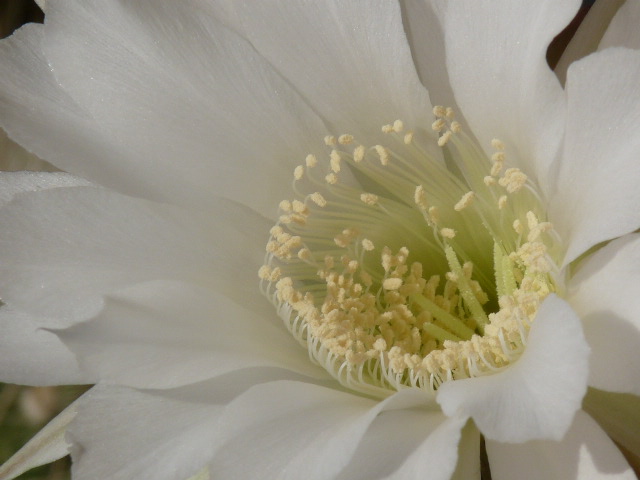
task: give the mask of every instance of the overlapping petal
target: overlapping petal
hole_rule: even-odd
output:
[[[579,0],[560,2],[549,0],[534,2],[523,0],[478,1],[474,0],[451,2],[444,0],[431,0],[440,17],[444,33],[448,74],[457,103],[482,147],[490,151],[491,139],[498,138],[506,143],[508,159],[539,180],[542,188],[546,186],[548,168],[558,153],[562,137],[565,102],[560,84],[546,62],[545,53],[550,42],[574,16],[580,4]]]
[[[640,395],[640,359],[638,355],[638,347],[640,343],[640,320],[638,316],[640,309],[640,235],[632,234],[613,241],[585,260],[572,280],[567,299],[582,319],[586,338],[592,350],[592,360],[589,375],[589,385],[604,390]]]
[[[255,294],[251,284],[262,261],[263,241],[260,236],[268,229],[269,222],[250,210],[228,201],[219,201],[217,208],[210,208],[206,216],[161,204],[124,196],[108,190],[88,187],[52,189],[20,195],[0,211],[0,218],[3,228],[0,232],[0,260],[3,266],[3,274],[0,282],[3,298],[15,307],[37,315],[67,318],[87,318],[95,315],[102,305],[102,295],[120,287],[157,278],[188,280],[213,287],[233,298],[243,298],[247,306],[264,305],[264,300]],[[224,229],[218,226],[224,221]]]
[[[326,372],[308,362],[307,354],[281,325],[266,321],[261,315],[233,302],[229,298],[218,293],[191,285],[164,280],[142,283],[111,294],[106,298],[104,309],[94,319],[57,333],[77,356],[82,367],[104,381],[115,384],[146,388],[169,388],[201,381],[230,372],[251,367],[278,367],[314,377],[326,377]],[[265,301],[265,309],[270,307]]]
[[[290,2],[286,0],[261,2],[249,1],[219,2],[227,7],[222,10],[225,20],[239,31],[309,102],[337,134],[344,132],[354,134],[363,142],[373,143],[380,134],[380,127],[399,118],[413,127],[427,128],[431,123],[431,108],[427,92],[419,81],[403,29],[400,9],[397,3],[383,0],[315,2]]]
[[[580,321],[568,304],[555,295],[551,295],[541,305],[528,337],[526,350],[517,361],[502,372],[486,376],[447,382],[440,387],[437,399],[447,416],[471,417],[487,439],[516,443],[538,438],[560,439],[569,428],[574,414],[579,408],[587,386],[589,349],[583,336]]]
[[[640,190],[636,188],[640,165],[637,160],[640,152],[640,139],[636,133],[636,127],[640,121],[640,87],[637,80],[640,75],[640,51],[618,48],[596,53],[573,64],[569,70],[567,84],[567,121],[562,157],[554,167],[556,179],[549,205],[549,218],[566,243],[567,251],[563,263],[567,264],[596,244],[636,230],[640,225]]]
[[[550,480],[579,479],[610,480],[636,480],[635,475],[622,455],[615,445],[590,417],[582,411],[578,411],[571,427],[563,439],[559,441],[540,440],[519,444],[509,444],[487,441],[487,450],[491,467],[492,478],[496,480],[512,480],[516,471],[518,480],[536,480],[542,478]]]

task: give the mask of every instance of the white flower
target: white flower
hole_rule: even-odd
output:
[[[68,173],[3,174],[0,243],[3,338],[2,380],[33,384],[98,383],[72,408],[4,468],[7,478],[25,467],[63,455],[65,427],[74,463],[74,478],[276,478],[280,479],[479,478],[482,433],[493,478],[635,478],[620,451],[594,420],[580,409],[587,387],[640,396],[638,285],[640,202],[637,127],[640,123],[638,32],[640,2],[628,1],[610,24],[597,52],[572,64],[564,89],[544,60],[548,43],[575,14],[580,1],[468,0],[334,2],[263,1],[53,1],[47,2],[45,26],[27,25],[0,46],[0,118],[11,137]],[[625,448],[634,449],[636,423],[609,431]]]

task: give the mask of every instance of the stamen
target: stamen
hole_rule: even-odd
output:
[[[491,143],[494,153],[489,157],[462,128],[451,108],[435,106],[432,129],[440,134],[436,142],[422,130],[408,130],[400,119],[381,127],[392,145],[356,145],[351,134],[329,135],[323,141],[330,149],[322,174],[314,170],[319,160],[310,153],[294,170],[294,198],[280,201],[278,222],[269,232],[264,264],[258,271],[261,291],[270,299],[294,336],[308,349],[310,357],[348,388],[369,396],[385,397],[402,388],[419,388],[434,392],[445,381],[490,374],[501,370],[519,358],[526,345],[528,332],[543,299],[555,289],[551,273],[556,267],[557,236],[546,218],[534,183],[521,170],[509,165],[504,143],[494,138]],[[445,147],[446,165],[455,165],[455,173],[423,147],[429,142]],[[339,183],[337,174],[353,173],[357,183],[349,176]],[[381,162],[364,160],[373,152]],[[305,185],[313,185],[311,192],[299,192]]]

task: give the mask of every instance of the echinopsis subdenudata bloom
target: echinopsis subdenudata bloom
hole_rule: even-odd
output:
[[[618,404],[633,404],[639,393],[637,296],[639,202],[636,127],[640,122],[638,34],[629,19],[640,19],[640,3],[628,0],[609,24],[595,53],[573,62],[563,87],[544,60],[549,41],[574,17],[580,1],[471,0],[339,1],[52,1],[47,2],[45,26],[26,26],[0,46],[0,121],[12,137],[66,173],[2,174],[0,247],[3,338],[2,379],[33,384],[88,382],[98,384],[0,472],[8,478],[38,462],[72,451],[74,478],[218,478],[341,479],[480,478],[481,442],[494,478],[633,478],[634,474],[615,444],[581,407],[594,414],[618,443],[635,454],[637,418],[617,424],[602,398],[608,390]],[[597,7],[613,16],[618,2]]]

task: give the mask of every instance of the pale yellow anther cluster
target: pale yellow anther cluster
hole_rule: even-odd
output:
[[[295,200],[291,201],[287,200],[282,200],[279,205],[279,209],[284,213],[279,218],[280,222],[284,224],[296,223],[302,225],[304,225],[309,214],[309,211],[305,203],[299,200]]]
[[[366,204],[372,206],[377,204],[379,200],[379,196],[375,194],[371,193],[362,193],[360,196],[361,201]]]
[[[334,241],[336,245],[342,248],[348,247],[359,235],[359,231],[354,228],[346,228],[339,234],[334,237]]]
[[[458,121],[453,121],[454,116],[454,111],[449,107],[446,108],[442,106],[435,106],[433,109],[433,113],[436,119],[432,124],[432,129],[440,134],[437,142],[438,146],[443,147],[449,142],[453,134],[461,132],[461,126]]]
[[[295,183],[307,176],[316,191],[279,203],[281,214],[277,225],[271,229],[265,262],[258,273],[264,293],[273,301],[294,336],[307,346],[311,356],[347,387],[366,394],[385,396],[387,391],[408,386],[435,390],[445,381],[489,374],[512,363],[522,353],[531,324],[543,299],[554,290],[551,224],[541,219],[531,181],[520,169],[509,166],[504,143],[494,138],[491,144],[495,151],[490,158],[467,145],[468,140],[450,108],[436,106],[432,128],[439,134],[436,142],[454,158],[461,153],[480,155],[481,168],[473,167],[474,182],[466,183],[457,175],[444,173],[440,160],[430,160],[422,149],[424,133],[414,142],[414,133],[399,119],[381,128],[395,142],[393,149],[381,144],[365,147],[349,134],[325,137],[328,154],[323,167],[313,154],[294,170],[294,191],[308,182]],[[365,179],[366,191],[339,177],[350,171]],[[486,251],[478,264],[476,247],[484,242]]]

